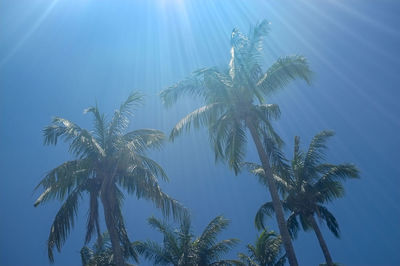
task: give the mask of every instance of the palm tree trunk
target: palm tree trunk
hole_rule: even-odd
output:
[[[105,220],[108,232],[110,237],[114,259],[116,266],[125,266],[125,264],[120,243],[118,230],[117,229],[117,225],[115,219],[115,207],[116,203],[115,199],[115,195],[111,189],[111,182],[106,180],[102,183],[101,194],[101,198],[104,210]]]
[[[314,216],[310,216],[308,219],[311,224],[316,235],[322,250],[326,260],[327,265],[330,266],[334,266],[334,264],[330,254],[326,243],[324,239],[317,223],[315,220]]]
[[[269,162],[269,157],[264,148],[262,144],[257,131],[252,121],[246,121],[246,124],[249,129],[257,150],[263,168],[265,173],[268,185],[272,200],[273,207],[275,211],[278,225],[284,246],[289,262],[290,266],[298,266],[298,262],[295,253],[292,243],[284,216],[282,205],[279,197],[276,185],[273,179],[273,174]]]

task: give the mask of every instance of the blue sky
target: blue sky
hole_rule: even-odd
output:
[[[329,143],[329,160],[333,162],[353,162],[360,168],[362,179],[346,182],[347,195],[329,206],[341,225],[341,239],[336,239],[322,226],[323,232],[334,259],[344,265],[399,265],[400,222],[400,172],[397,161],[400,157],[400,107],[398,100],[400,41],[399,21],[400,1],[349,0],[323,1],[314,0],[294,1],[251,0],[247,1],[225,0],[150,0],[146,1],[132,0],[3,0],[0,4],[0,168],[0,264],[13,266],[34,265],[47,265],[46,242],[51,223],[60,204],[53,203],[37,208],[32,207],[37,194],[33,192],[34,187],[48,170],[71,158],[64,144],[53,147],[43,146],[42,130],[54,116],[65,117],[85,127],[91,128],[91,118],[82,112],[97,101],[103,112],[111,113],[132,90],[139,90],[146,94],[146,105],[136,113],[129,128],[156,128],[168,133],[177,120],[198,104],[187,99],[170,109],[164,109],[156,93],[201,67],[227,65],[229,58],[229,37],[234,26],[246,32],[251,25],[263,19],[271,21],[271,33],[266,41],[265,60],[266,67],[280,56],[291,54],[301,54],[307,57],[315,74],[312,86],[296,82],[267,101],[280,104],[283,117],[274,125],[286,142],[285,151],[290,158],[295,135],[300,135],[305,146],[313,135],[324,129],[334,129],[337,134]],[[243,240],[229,256],[234,256],[257,237],[252,221],[257,208],[270,197],[254,177],[245,173],[235,176],[222,164],[215,164],[205,132],[200,130],[180,137],[173,143],[167,143],[162,151],[150,154],[167,170],[171,182],[161,184],[167,192],[190,208],[197,234],[216,215],[223,214],[232,221],[222,237],[236,237]],[[162,216],[150,203],[127,197],[124,208],[128,231],[132,240],[161,239],[147,224],[145,219],[151,215]],[[76,265],[80,264],[79,251],[83,244],[87,206],[83,203],[76,225],[60,254],[56,254],[55,265]],[[324,260],[313,232],[301,232],[294,244],[300,265],[316,265]],[[258,161],[253,144],[249,141],[247,160]],[[268,227],[278,230],[272,219]],[[150,264],[142,259],[142,265]]]

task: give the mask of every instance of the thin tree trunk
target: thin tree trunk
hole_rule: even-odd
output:
[[[269,157],[264,148],[260,139],[257,131],[252,121],[246,121],[246,124],[249,129],[254,142],[265,173],[268,185],[272,200],[273,207],[275,211],[278,225],[284,246],[289,262],[290,266],[298,266],[298,262],[295,253],[284,216],[282,205],[279,197],[276,185],[273,178],[273,174],[269,162]]]
[[[317,223],[314,217],[315,216],[310,216],[308,219],[311,224],[316,235],[322,250],[326,260],[327,265],[330,266],[334,266],[334,264],[330,254],[326,243],[324,239]]]
[[[115,206],[116,204],[114,192],[111,189],[111,182],[106,180],[102,183],[101,194],[101,198],[104,210],[105,220],[107,228],[110,238],[112,246],[112,249],[114,257],[114,263],[118,266],[125,266],[125,262],[122,253],[119,236],[115,219]]]

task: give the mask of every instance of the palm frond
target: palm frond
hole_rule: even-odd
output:
[[[227,158],[229,167],[234,170],[235,174],[238,174],[240,171],[240,165],[245,155],[245,150],[247,141],[246,134],[244,127],[240,124],[236,122],[228,134],[225,144],[225,151],[224,149],[225,158]]]
[[[135,193],[138,199],[143,198],[152,201],[155,205],[158,208],[162,211],[163,215],[168,217],[171,213],[174,219],[181,219],[182,217],[187,211],[180,203],[163,192],[158,184],[157,180],[153,174],[149,171],[141,168],[137,168],[133,170],[132,174],[128,175],[120,176],[118,180],[119,185],[127,190],[128,193],[131,194]]]
[[[139,253],[147,259],[149,260],[153,260],[155,265],[168,265],[173,260],[169,255],[167,252],[165,252],[164,248],[157,243],[153,241],[148,241],[144,242],[139,242],[135,245]]]
[[[296,239],[299,229],[299,224],[297,220],[297,214],[293,212],[289,215],[289,216],[287,220],[287,226],[292,239]]]
[[[59,138],[63,138],[65,142],[70,142],[70,152],[77,156],[81,158],[86,157],[101,157],[105,156],[105,152],[94,137],[86,130],[81,128],[77,125],[70,121],[59,117],[54,117],[52,123],[43,130],[44,138],[44,144],[47,145],[51,144],[56,145]]]
[[[264,220],[265,216],[271,217],[275,211],[274,212],[274,208],[272,202],[267,202],[260,207],[256,214],[255,219],[255,225],[258,230],[263,230],[265,229]]]
[[[71,229],[74,225],[74,218],[76,217],[79,200],[81,196],[81,187],[77,187],[68,197],[65,202],[61,207],[58,212],[52,224],[47,244],[48,248],[48,256],[50,261],[54,263],[54,259],[53,250],[55,246],[60,253],[61,248],[65,241]]]
[[[128,142],[132,142],[135,147],[135,150],[142,151],[146,150],[150,148],[160,149],[164,143],[165,137],[164,133],[161,131],[153,129],[139,129],[141,130],[136,130],[129,132],[124,135],[124,140]],[[136,146],[140,146],[138,147],[136,149]]]
[[[230,251],[233,247],[237,245],[240,241],[239,239],[232,238],[230,239],[223,240],[215,244],[207,250],[208,256],[214,260],[219,260],[220,264],[221,262],[222,264],[223,260],[220,260],[222,255]]]
[[[48,173],[40,182],[35,188],[36,191],[39,187],[43,187],[45,190],[34,203],[35,207],[50,200],[57,199],[61,201],[64,200],[66,195],[69,195],[74,188],[84,183],[90,176],[92,171],[91,164],[90,160],[84,159],[79,160],[68,161],[55,168]]]
[[[318,205],[318,213],[321,218],[325,221],[330,231],[338,238],[340,237],[340,232],[339,225],[336,219],[332,213],[325,207],[320,205]]]
[[[249,37],[248,53],[254,57],[259,58],[262,54],[261,55],[264,45],[264,40],[265,38],[268,34],[270,30],[270,26],[269,28],[270,23],[266,20],[262,20],[262,21],[253,27],[252,26],[248,35]]]
[[[168,88],[160,92],[160,96],[165,107],[169,107],[173,105],[180,97],[187,96],[191,96],[198,97],[204,95],[204,81],[201,75],[195,73],[184,80],[179,82]]]
[[[340,164],[336,165],[332,164],[321,164],[316,167],[318,172],[322,173],[322,175],[321,179],[328,178],[334,180],[345,180],[349,178],[359,178],[359,171],[355,165],[353,164],[346,163],[344,164]]]
[[[141,93],[137,92],[132,92],[128,97],[121,105],[119,109],[114,111],[114,114],[108,126],[108,130],[107,137],[108,141],[112,141],[113,137],[116,135],[121,135],[123,131],[127,128],[129,122],[129,118],[132,114],[131,110],[135,107],[142,105],[144,97]]]
[[[299,217],[300,222],[304,231],[308,231],[312,229],[312,227],[309,221],[307,216],[302,214],[300,214]]]
[[[173,231],[173,229],[167,224],[159,220],[154,217],[150,217],[147,222],[154,228],[158,230],[163,234],[164,238],[163,242],[164,246],[164,253],[163,257],[168,259],[170,261],[168,262],[178,261],[181,255],[182,251],[181,247],[179,246],[177,233]]]
[[[84,110],[84,113],[92,113],[94,117],[95,132],[94,133],[96,136],[98,143],[99,141],[100,146],[104,147],[105,143],[106,133],[106,120],[104,114],[101,114],[98,108],[97,103],[96,106],[93,106],[88,108]]]
[[[325,157],[325,150],[327,149],[326,142],[328,139],[334,135],[334,131],[323,131],[314,136],[310,144],[304,160],[304,168],[305,168],[307,172],[313,170]]]
[[[178,136],[180,135],[183,130],[189,131],[193,123],[194,128],[198,128],[201,126],[209,125],[213,118],[218,114],[221,104],[217,103],[207,105],[203,106],[190,113],[185,117],[178,122],[172,130],[170,134],[170,140],[174,140]]]
[[[198,240],[199,244],[202,248],[209,248],[213,245],[215,244],[216,239],[217,235],[229,225],[229,220],[226,219],[222,216],[218,216],[212,220],[207,226],[201,235]]]
[[[89,243],[93,234],[97,233],[98,238],[101,238],[99,222],[99,212],[98,207],[99,188],[96,184],[94,180],[92,179],[89,186],[89,193],[90,197],[89,208],[87,223],[87,227],[85,239],[85,244]]]
[[[298,55],[288,56],[279,58],[266,72],[257,83],[258,88],[266,95],[269,95],[287,86],[290,82],[298,79],[302,79],[309,83],[311,82],[312,73],[308,65],[306,58]]]

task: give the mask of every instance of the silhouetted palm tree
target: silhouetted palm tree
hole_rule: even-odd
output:
[[[200,98],[204,105],[186,116],[175,126],[169,138],[173,139],[179,135],[184,129],[188,130],[192,125],[196,127],[203,126],[208,128],[212,144],[214,148],[216,159],[223,158],[237,174],[240,169],[240,163],[245,155],[246,141],[246,129],[248,129],[256,146],[259,157],[267,176],[270,191],[274,204],[279,228],[291,266],[298,265],[286,224],[278,193],[271,172],[268,155],[263,148],[262,141],[265,137],[272,137],[276,143],[283,144],[281,140],[274,130],[271,124],[271,120],[280,117],[280,111],[278,106],[274,104],[265,104],[265,98],[285,87],[293,80],[302,79],[309,82],[311,73],[305,58],[301,56],[291,56],[281,57],[264,72],[262,70],[262,52],[264,44],[264,38],[269,30],[268,21],[263,21],[251,29],[247,36],[236,29],[233,30],[231,40],[231,59],[227,71],[221,71],[216,68],[207,68],[198,70],[190,77],[161,92],[161,96],[166,106],[174,104],[179,97],[187,95]]]
[[[274,231],[268,231],[264,230],[257,239],[254,245],[248,244],[247,248],[249,255],[239,253],[239,257],[246,265],[253,266],[283,266],[286,260],[286,256],[282,254],[282,242],[281,237],[276,235]]]
[[[232,260],[224,260],[220,257],[230,250],[234,245],[238,243],[238,239],[228,239],[217,242],[217,235],[228,226],[229,221],[220,216],[218,216],[211,221],[200,236],[195,239],[191,231],[191,222],[189,216],[185,216],[178,229],[174,230],[167,224],[153,217],[149,218],[149,224],[161,232],[164,236],[162,245],[152,241],[148,241],[137,244],[137,250],[148,259],[152,260],[155,265],[167,265],[182,266],[191,265],[195,266],[218,265],[241,265],[240,261]]]
[[[302,152],[299,147],[300,143],[299,137],[295,137],[294,154],[291,164],[286,167],[279,167],[279,171],[275,171],[275,179],[284,195],[282,205],[284,209],[291,212],[287,222],[288,227],[292,237],[295,238],[299,229],[298,217],[302,226],[303,230],[314,230],[326,260],[328,266],[334,265],[327,246],[314,216],[325,221],[330,231],[337,237],[339,237],[339,225],[333,214],[323,205],[344,196],[344,188],[341,182],[349,178],[359,178],[359,171],[353,164],[329,164],[324,162],[324,154],[326,147],[326,140],[334,134],[330,131],[322,131],[313,138],[310,144],[307,152]],[[267,202],[258,210],[255,220],[256,226],[260,229],[264,227],[264,215],[271,216],[274,211],[273,202]],[[259,175],[260,179],[265,178],[263,169],[260,167],[254,167],[253,172]],[[283,157],[274,151],[276,157]]]
[[[104,210],[105,221],[110,237],[116,266],[124,265],[121,244],[134,259],[138,259],[136,253],[132,247],[126,232],[121,209],[124,197],[120,188],[125,189],[128,194],[134,194],[139,198],[150,200],[167,215],[172,213],[175,218],[180,215],[184,209],[179,203],[163,193],[158,184],[157,177],[168,180],[164,171],[157,163],[146,156],[146,150],[154,148],[159,150],[164,139],[164,134],[158,130],[150,129],[142,129],[124,133],[128,126],[132,108],[141,104],[144,96],[136,92],[131,94],[115,113],[110,121],[106,120],[104,115],[99,112],[97,106],[88,108],[85,112],[94,114],[94,131],[88,131],[68,120],[56,117],[51,124],[44,129],[44,144],[56,144],[60,138],[69,143],[69,150],[77,159],[63,163],[49,172],[38,185],[36,189],[42,187],[44,191],[33,205],[37,206],[51,200],[58,200],[63,202],[52,224],[48,241],[48,254],[50,261],[54,261],[53,252],[54,247],[60,250],[74,224],[80,201],[85,193],[89,195],[89,211],[85,244],[90,241],[92,234],[96,233],[100,236],[98,199],[100,199]]]

